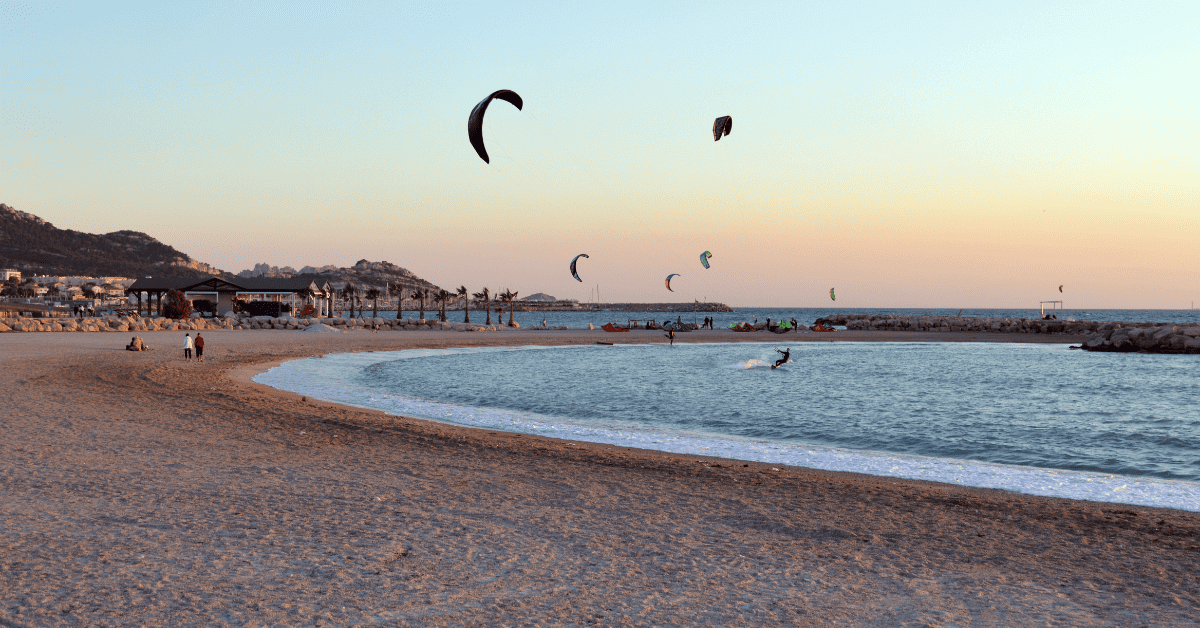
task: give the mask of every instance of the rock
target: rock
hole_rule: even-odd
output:
[[[9,326],[4,323],[0,322],[0,332],[8,332],[13,330]]]
[[[593,330],[593,332],[595,328],[593,324],[589,323],[588,328],[589,330]]]

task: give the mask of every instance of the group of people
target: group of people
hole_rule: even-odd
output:
[[[187,361],[191,361],[194,348],[197,361],[203,361],[204,340],[199,332],[193,342],[189,334],[185,334],[184,347],[184,356]]]

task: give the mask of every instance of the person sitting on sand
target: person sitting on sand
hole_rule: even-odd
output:
[[[129,344],[126,348],[129,351],[140,351],[144,350],[143,342],[138,336],[134,336]]]
[[[777,368],[781,365],[787,362],[790,358],[790,348],[788,348],[783,351],[777,350],[776,351],[782,354],[783,357],[776,361],[774,366]]]

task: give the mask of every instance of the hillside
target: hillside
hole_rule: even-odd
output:
[[[232,274],[196,260],[144,233],[126,230],[100,235],[60,229],[39,217],[0,203],[0,267],[20,270],[24,275],[115,276],[138,278],[147,276],[189,278],[213,275],[234,279]],[[286,266],[282,268],[261,264],[238,273],[238,277],[288,277],[309,278],[341,287],[350,282],[362,286],[440,289],[439,287],[392,263],[361,260],[351,267],[324,266],[318,267],[306,266],[299,270]]]
[[[36,216],[0,203],[0,267],[17,269],[26,275],[61,275],[142,277],[146,276],[187,278],[211,275],[230,276],[225,272],[198,261],[144,233],[125,230],[100,235],[60,229]]]
[[[394,291],[398,285],[403,289],[420,288],[424,289],[439,290],[437,286],[406,269],[386,261],[372,262],[364,259],[359,261],[352,267],[340,267],[329,265],[320,267],[306,266],[298,270],[289,266],[280,268],[263,263],[256,264],[254,268],[238,272],[237,277],[284,277],[309,278],[322,282],[328,282],[335,287],[340,288],[350,281],[358,286],[374,287],[382,289],[389,285]]]

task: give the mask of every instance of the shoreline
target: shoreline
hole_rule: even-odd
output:
[[[324,354],[327,359],[289,366],[265,379],[259,377],[292,361],[275,361],[237,373],[236,380],[263,386],[275,392],[351,408],[470,429],[514,433],[592,444],[605,444],[661,454],[696,455],[731,461],[861,474],[877,478],[899,478],[1010,491],[1017,494],[1200,512],[1200,482],[1194,480],[1023,465],[995,461],[860,449],[836,445],[820,445],[742,437],[691,430],[668,431],[648,425],[617,427],[605,427],[561,417],[514,412],[427,399],[395,399],[385,392],[360,386],[354,377],[345,376],[373,364],[398,359],[399,352],[380,351],[367,354],[355,353]],[[525,345],[522,349],[545,349],[543,345]],[[774,347],[777,343],[753,343]],[[469,348],[471,352],[488,348]],[[591,347],[581,344],[567,347]]]
[[[1185,574],[1200,572],[1200,515],[1190,512],[1030,496],[1003,491],[753,463],[598,445],[446,425],[307,400],[244,379],[265,364],[325,353],[461,346],[588,343],[614,338],[601,332],[307,334],[272,331],[206,332],[208,362],[188,363],[167,348],[182,332],[148,332],[151,353],[124,352],[122,335],[21,334],[2,337],[0,398],[11,409],[0,448],[0,550],[0,619],[15,625],[193,625],[296,624],[483,625],[539,623],[785,625],[1190,625],[1200,621],[1200,586]],[[839,334],[845,341],[917,341],[915,332]],[[961,334],[956,341],[996,341],[997,334]],[[622,341],[657,342],[652,335],[633,332]]]

